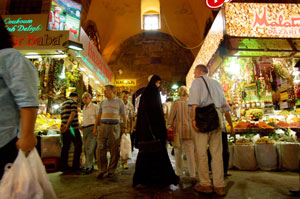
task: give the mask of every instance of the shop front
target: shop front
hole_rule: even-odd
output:
[[[189,87],[193,79],[193,69],[198,64],[204,64],[209,67],[211,75],[221,83],[227,100],[231,106],[235,130],[237,134],[231,142],[235,142],[234,147],[236,156],[241,158],[236,160],[235,167],[251,169],[240,160],[253,160],[250,165],[254,168],[258,163],[259,168],[263,168],[264,160],[261,155],[268,149],[272,156],[276,157],[276,146],[277,148],[278,158],[273,158],[272,169],[279,168],[291,170],[297,170],[300,151],[295,135],[299,132],[300,126],[298,108],[300,104],[299,95],[299,67],[295,67],[300,59],[300,48],[299,44],[300,32],[300,4],[278,4],[256,3],[225,3],[225,7],[220,11],[192,67],[187,76],[187,83]],[[242,149],[240,145],[248,145],[247,150]],[[244,154],[248,158],[244,159],[238,155]],[[261,144],[266,147],[262,150]]]

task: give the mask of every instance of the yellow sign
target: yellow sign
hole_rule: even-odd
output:
[[[136,79],[118,79],[115,81],[115,85],[118,86],[136,86]]]
[[[225,6],[225,14],[226,28],[227,34],[231,36],[246,37],[267,37],[290,38],[300,38],[300,14],[299,16],[300,8],[300,4],[287,4],[279,3],[281,4],[261,3],[226,3]]]

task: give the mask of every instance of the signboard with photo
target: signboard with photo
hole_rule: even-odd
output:
[[[73,1],[69,0],[52,0],[51,8],[49,16],[48,30],[55,30],[59,31],[64,30],[68,30],[77,38],[78,38],[80,29],[81,5]]]

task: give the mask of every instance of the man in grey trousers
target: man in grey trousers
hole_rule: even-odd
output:
[[[83,113],[83,119],[82,126],[83,132],[84,150],[86,158],[86,167],[85,174],[90,174],[93,170],[93,165],[94,155],[97,139],[93,134],[94,125],[98,112],[98,106],[92,103],[92,97],[90,93],[86,92],[82,95],[83,104],[84,102]]]

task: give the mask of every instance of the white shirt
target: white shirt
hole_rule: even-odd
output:
[[[98,109],[99,109],[97,105],[96,105],[91,102],[90,102],[88,106],[85,105],[83,109],[83,116],[82,127],[88,126],[94,124],[98,113]]]

